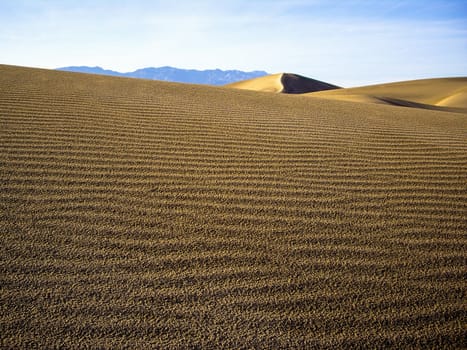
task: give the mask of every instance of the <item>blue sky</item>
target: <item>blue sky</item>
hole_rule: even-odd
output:
[[[56,0],[0,0],[0,63],[47,68],[75,65],[99,66],[120,71],[128,71],[151,66],[155,67],[168,65],[183,68],[206,69],[211,68],[253,70],[265,70],[271,73],[291,72],[345,86],[354,86],[374,83],[444,76],[467,76],[467,0],[243,0],[155,1],[131,0],[82,0],[78,1]]]

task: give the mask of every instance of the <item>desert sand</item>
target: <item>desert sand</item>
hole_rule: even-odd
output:
[[[367,98],[372,99],[379,100],[384,103],[386,99],[393,99],[403,101],[408,101],[427,105],[460,108],[467,108],[467,78],[443,78],[439,79],[427,79],[406,81],[394,83],[374,85],[331,91],[316,92],[311,96],[316,96],[329,98],[344,99],[349,96],[359,96],[363,99]]]
[[[351,88],[328,91],[315,92],[309,95],[311,96],[352,101],[380,103],[403,106],[443,110],[456,112],[467,112],[467,78],[444,78],[442,79],[426,79],[367,86],[363,87]]]
[[[331,84],[301,76],[296,74],[286,73],[278,73],[280,74],[275,74],[248,80],[238,82],[226,85],[228,87],[250,90],[268,92],[282,93],[295,94],[310,93],[310,92],[327,90],[338,89],[339,87]]]
[[[294,94],[306,94],[310,96],[336,100],[369,103],[384,104],[396,106],[419,108],[455,112],[467,113],[467,78],[449,78],[427,79],[382,84],[351,88],[341,88],[335,85],[289,73],[280,73],[226,85],[228,87],[258,91]]]
[[[1,65],[0,70],[0,301],[0,336],[2,348],[204,349],[283,348],[458,348],[465,347],[467,219],[467,114],[313,97],[82,74]],[[436,105],[463,106],[463,93],[449,80],[444,91],[409,89],[399,95],[392,85],[380,95]],[[268,78],[274,91],[281,90],[280,75]]]

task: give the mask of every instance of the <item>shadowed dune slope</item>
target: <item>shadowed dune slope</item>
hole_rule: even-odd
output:
[[[467,112],[467,78],[440,78],[438,79],[427,79],[384,84],[319,92],[310,93],[311,96],[326,98],[359,102],[366,102],[388,104],[403,106],[442,110],[457,112]]]
[[[250,90],[267,92],[271,92],[291,94],[299,94],[325,90],[338,89],[339,87],[331,84],[294,74],[286,73],[280,73],[278,74],[270,75],[253,79],[238,82],[226,85],[228,87]]]
[[[206,348],[238,349],[249,348],[460,348],[465,345],[466,301],[467,115],[462,114],[277,94],[4,66],[0,66],[0,304],[0,339],[2,348],[161,348],[165,349]]]

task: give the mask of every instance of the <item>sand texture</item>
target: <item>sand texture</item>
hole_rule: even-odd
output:
[[[467,156],[467,114],[292,95],[101,76],[7,66],[0,66],[0,330],[1,348],[210,349],[462,348],[466,340]],[[448,98],[434,93],[411,97],[414,102],[461,106],[464,96]]]

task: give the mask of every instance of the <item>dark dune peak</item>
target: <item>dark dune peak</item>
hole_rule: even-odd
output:
[[[300,75],[288,73],[284,73],[281,78],[281,82],[283,86],[283,93],[293,94],[297,94],[328,90],[338,89],[341,87],[321,81],[305,77]]]

